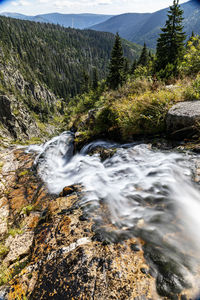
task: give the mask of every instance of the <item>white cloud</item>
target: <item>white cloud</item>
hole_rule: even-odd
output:
[[[49,0],[38,0],[38,3],[49,3]]]
[[[128,12],[151,12],[167,7],[173,3],[173,0],[110,0],[91,0],[93,1],[85,0],[54,0],[56,1],[48,0],[14,0],[16,1],[6,2],[0,5],[0,11],[6,11],[15,12],[33,15],[36,14],[52,12],[71,13],[93,13],[114,14],[118,14]],[[182,0],[181,3],[188,1],[186,0]]]
[[[31,5],[31,3],[25,0],[21,0],[17,1],[13,1],[12,0],[11,5],[16,6],[21,6],[22,7]]]

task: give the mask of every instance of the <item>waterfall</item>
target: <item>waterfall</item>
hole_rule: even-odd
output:
[[[197,156],[187,153],[170,152],[151,149],[150,145],[134,143],[123,145],[101,141],[93,142],[86,146],[78,153],[73,156],[73,145],[74,135],[68,131],[39,147],[30,146],[28,151],[37,151],[38,155],[35,162],[39,175],[46,184],[51,194],[59,194],[65,186],[81,183],[84,189],[84,197],[79,201],[86,215],[90,215],[100,224],[104,224],[104,233],[107,239],[112,242],[120,237],[127,238],[134,236],[138,236],[154,249],[158,249],[170,261],[177,266],[180,277],[192,284],[193,279],[191,275],[199,262],[200,238],[199,230],[200,226],[200,195],[199,186],[192,181]],[[106,149],[113,148],[117,149],[112,157],[102,161],[98,154],[88,155],[90,151],[97,147],[102,147]],[[102,209],[102,205],[106,207],[107,213]]]

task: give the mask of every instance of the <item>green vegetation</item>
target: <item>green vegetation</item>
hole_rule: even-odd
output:
[[[4,163],[0,161],[0,172],[3,167]]]
[[[150,58],[150,56],[147,49],[146,44],[145,42],[144,45],[142,52],[138,61],[138,65],[145,66],[147,66]]]
[[[21,211],[22,214],[29,216],[32,210],[33,211],[34,210],[34,206],[33,205],[30,205],[23,207]]]
[[[187,44],[187,45],[183,62],[180,67],[180,73],[181,73],[185,76],[193,76],[199,73],[200,69],[200,37],[198,36],[194,36],[194,34],[192,34],[192,35]]]
[[[109,33],[97,32],[90,30],[77,30],[69,28],[65,28],[58,25],[46,24],[0,17],[0,35],[1,37],[0,44],[3,48],[5,57],[2,58],[2,63],[10,63],[14,58],[18,68],[29,83],[31,88],[36,80],[44,84],[57,95],[65,99],[70,96],[75,96],[81,91],[82,77],[85,73],[92,77],[93,68],[96,67],[98,71],[100,79],[105,78],[107,72],[107,68],[111,50],[114,39],[114,35]],[[125,55],[130,60],[138,57],[141,47],[126,41],[122,42]],[[38,111],[36,106],[33,111]],[[45,113],[46,107],[43,108]]]
[[[93,90],[97,90],[98,86],[98,73],[96,68],[93,69],[92,80],[92,88]]]
[[[28,260],[23,260],[25,261],[17,262],[11,267],[10,268],[5,265],[1,265],[0,268],[0,286],[7,284],[10,281],[17,275],[27,266],[28,262]]]
[[[124,81],[125,76],[124,71],[124,65],[125,61],[123,55],[123,51],[122,47],[121,40],[118,33],[117,33],[115,38],[115,42],[112,50],[109,68],[109,73],[107,79],[107,83],[108,87],[112,89],[116,89],[121,86]]]
[[[22,171],[18,174],[19,177],[24,176],[29,174],[29,170],[25,169],[26,170]]]
[[[28,140],[20,140],[18,139],[14,141],[12,141],[12,144],[21,145],[26,146],[34,144],[41,144],[43,142],[41,137],[33,137]],[[43,124],[43,128],[45,128],[45,124]],[[51,122],[51,120],[48,121]]]
[[[184,41],[186,37],[185,33],[183,31],[183,24],[182,26],[183,18],[183,10],[180,9],[179,0],[173,0],[173,6],[171,6],[169,11],[168,16],[165,27],[161,29],[162,31],[159,38],[157,42],[156,61],[156,71],[162,71],[162,76],[168,74],[170,68],[172,74],[176,74],[178,65],[183,58],[184,52]]]
[[[174,64],[167,63],[166,69],[160,69],[156,73],[156,67],[158,63],[158,59],[157,55],[153,56],[147,49],[145,44],[138,61],[133,61],[131,69],[127,71],[124,81],[118,81],[119,77],[115,76],[116,69],[110,67],[110,74],[111,82],[107,81],[106,85],[104,81],[98,83],[98,88],[73,99],[70,103],[70,117],[66,117],[66,121],[70,126],[74,126],[80,132],[76,142],[83,143],[95,137],[104,137],[122,141],[129,139],[136,135],[159,135],[165,133],[165,117],[170,107],[174,104],[179,101],[200,99],[200,65],[199,61],[200,41],[200,37],[193,35],[184,48],[184,51],[177,48]],[[121,62],[123,57],[120,49],[116,55],[117,49],[115,42],[111,57],[119,55]],[[120,44],[118,34],[116,38],[118,44]],[[122,72],[122,65],[120,64],[120,72]],[[177,9],[177,2],[173,2]],[[168,39],[164,42],[168,45]],[[112,67],[114,64],[112,59]],[[163,56],[164,61],[166,56]]]
[[[110,91],[106,89],[99,98],[94,102],[92,102],[93,98],[92,93],[83,95],[81,101],[81,107],[74,107],[71,112],[70,126],[74,125],[78,127],[78,131],[83,133],[78,136],[78,141],[83,142],[95,137],[104,137],[125,141],[131,138],[135,135],[149,135],[162,134],[165,130],[165,117],[170,107],[175,103],[181,100],[187,100],[189,96],[188,90],[192,87],[193,82],[189,79],[186,81],[177,80],[174,89],[170,89],[161,82],[157,82],[156,89],[154,86],[155,84],[152,77],[137,77],[129,76],[129,78],[123,86],[117,90]],[[92,107],[95,113],[88,119],[88,114],[91,109]],[[88,107],[87,103],[92,103],[94,104]]]
[[[19,234],[19,235],[23,234],[23,230],[19,228],[10,228],[8,231],[8,235],[12,235],[10,236],[14,237]]]
[[[6,256],[6,255],[9,251],[9,250],[4,244],[0,243],[0,258],[1,258],[5,256]]]
[[[167,16],[167,20],[158,39],[156,53],[154,54],[148,49],[145,42],[143,48],[121,39],[118,34],[101,33],[89,30],[77,30],[49,24],[43,24],[0,17],[0,29],[3,54],[0,58],[2,64],[15,65],[30,84],[26,87],[28,93],[32,93],[32,97],[26,97],[18,92],[18,103],[25,102],[32,113],[40,132],[45,136],[47,132],[47,125],[58,126],[58,130],[72,128],[79,131],[78,141],[85,142],[95,137],[102,137],[123,140],[130,138],[135,135],[154,134],[163,134],[165,130],[165,117],[169,108],[178,101],[200,99],[200,37],[193,34],[185,46],[184,43],[185,37],[183,25],[183,12],[180,8],[179,1],[174,0]],[[60,97],[55,103],[41,101],[34,86],[35,82],[42,83]],[[0,72],[0,90],[3,94],[8,87],[4,85],[4,73]],[[14,110],[16,118],[20,110],[16,104]],[[10,85],[11,93],[16,89]]]
[[[10,136],[15,139],[17,143],[23,144],[25,139],[31,138],[34,134],[43,140],[44,137],[48,138],[66,129],[63,117],[68,108],[68,104],[71,98],[81,94],[89,92],[90,89],[96,90],[98,87],[98,81],[106,78],[107,76],[110,55],[115,36],[109,33],[97,32],[90,30],[78,30],[51,24],[46,24],[20,20],[3,17],[0,17],[0,70],[0,97],[5,95],[9,98],[7,104],[10,108],[2,106],[2,111],[5,116],[0,116],[0,125],[2,133],[9,132]],[[127,41],[123,40],[122,45],[124,54],[128,61],[131,61],[139,56],[141,46],[136,45]]]
[[[0,269],[0,286],[7,284],[12,278],[12,276],[10,271],[6,266],[2,266],[1,264]]]

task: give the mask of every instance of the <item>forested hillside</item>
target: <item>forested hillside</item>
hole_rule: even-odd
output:
[[[109,33],[102,33],[89,30],[82,31],[49,24],[44,24],[1,17],[0,20],[0,40],[1,46],[7,54],[8,59],[17,59],[18,67],[25,75],[30,82],[35,78],[46,84],[55,94],[63,98],[69,96],[73,96],[80,92],[82,83],[84,79],[85,74],[91,75],[93,68],[96,67],[99,74],[99,78],[105,77],[109,59],[114,40],[114,35]],[[141,49],[139,46],[124,41],[123,44],[125,54],[128,59],[132,60],[137,57]]]

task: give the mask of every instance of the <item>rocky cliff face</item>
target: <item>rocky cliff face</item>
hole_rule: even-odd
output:
[[[0,121],[2,126],[0,130],[1,135],[6,137],[9,136],[16,139],[19,138],[29,138],[33,136],[36,136],[40,134],[40,131],[34,119],[31,118],[30,111],[21,103],[17,103],[16,99],[12,96],[9,97],[5,95],[1,95],[0,98],[0,108],[1,106],[0,115]],[[17,115],[13,114],[16,106],[18,108]]]
[[[52,126],[47,124],[52,122],[54,116],[59,114],[61,107],[61,100],[59,99],[44,86],[34,79],[34,74],[31,79],[31,73],[29,74],[22,75],[17,66],[17,59],[11,58],[6,65],[5,63],[6,57],[2,49],[0,49],[0,116],[0,137],[9,137],[13,139],[29,139],[33,137],[42,137],[45,133],[46,135],[55,133],[56,129]]]

